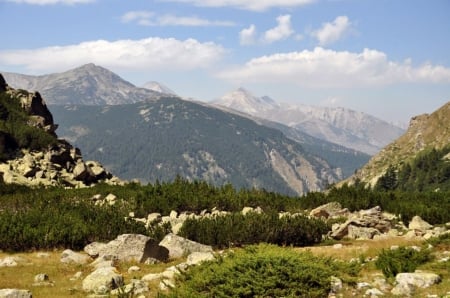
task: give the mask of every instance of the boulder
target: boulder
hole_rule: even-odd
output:
[[[179,258],[186,256],[194,252],[212,252],[213,250],[211,246],[201,244],[184,238],[171,233],[171,234],[166,235],[163,239],[158,245],[162,246],[168,249],[168,256],[170,259]]]
[[[119,273],[115,267],[103,267],[97,269],[87,276],[82,282],[82,287],[85,292],[92,292],[96,294],[107,294],[112,290],[123,286],[123,276]]]
[[[150,291],[148,286],[144,281],[136,279],[132,279],[130,284],[124,285],[126,286],[119,291],[119,289],[115,289],[111,291],[111,295],[121,297],[146,297],[144,296],[137,296],[137,295],[146,293]]]
[[[206,261],[210,261],[215,259],[215,257],[213,253],[211,252],[194,252],[188,255],[186,263],[189,265],[196,265],[202,262]]]
[[[6,257],[2,259],[0,259],[0,267],[14,267],[18,266],[18,264],[19,260],[17,258],[13,257]]]
[[[397,274],[395,279],[398,285],[399,284],[407,284],[411,285],[415,287],[424,288],[430,287],[430,286],[440,282],[441,280],[440,276],[434,273],[418,272],[417,271],[413,273],[401,273]]]
[[[113,256],[119,261],[129,261],[144,262],[149,258],[154,258],[158,260],[165,261],[167,258],[169,253],[167,249],[157,244],[155,240],[147,236],[138,234],[124,234],[119,236],[115,239],[106,244],[100,244],[96,243],[87,245],[84,250],[90,255],[105,256],[103,255]]]
[[[32,295],[31,291],[22,289],[0,289],[0,298],[32,298]]]
[[[79,253],[77,253],[69,249],[67,249],[62,252],[60,260],[63,263],[69,263],[82,264],[86,264],[90,262],[91,260],[91,258],[87,255]]]
[[[348,238],[353,239],[361,239],[359,240],[373,239],[374,236],[380,234],[379,230],[378,230],[374,228],[358,227],[353,225],[349,225],[348,228]]]
[[[420,216],[414,216],[410,222],[408,226],[409,230],[418,230],[422,232],[424,232],[433,228],[433,226],[427,222],[423,220]]]
[[[322,217],[326,218],[340,216],[345,215],[348,213],[348,209],[343,209],[340,203],[336,202],[332,202],[325,204],[318,207],[310,211],[310,216],[317,217]]]

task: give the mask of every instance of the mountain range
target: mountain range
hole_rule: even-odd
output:
[[[299,129],[275,122],[251,116],[208,104],[183,100],[166,87],[156,82],[150,82],[142,88],[138,88],[106,69],[92,64],[88,64],[66,72],[41,76],[33,76],[5,73],[5,77],[10,85],[17,88],[39,90],[49,105],[59,127],[59,135],[68,139],[81,148],[86,158],[98,160],[121,178],[130,179],[137,178],[144,181],[173,179],[177,174],[190,179],[203,179],[218,184],[229,182],[242,187],[262,187],[279,192],[299,194],[309,190],[320,190],[330,183],[349,176],[369,159],[368,155],[324,140],[318,139]],[[277,106],[270,98],[264,96],[262,104]]]
[[[239,88],[212,102],[214,104],[257,117],[281,123],[297,129],[315,137],[372,155],[376,153],[393,140],[400,136],[404,131],[400,128],[387,122],[367,114],[339,107],[335,108],[315,106],[311,106],[296,104],[281,104],[267,96],[257,97],[247,90],[243,88]]]

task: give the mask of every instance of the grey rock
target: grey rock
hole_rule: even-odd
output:
[[[134,261],[143,263],[149,258],[154,258],[160,260],[166,260],[168,256],[168,250],[165,248],[157,244],[156,241],[147,236],[138,234],[124,234],[117,237],[117,238],[104,245],[98,244],[92,245],[88,245],[85,249],[86,252],[91,255],[97,255],[101,256],[104,255],[115,256],[118,261]]]
[[[365,295],[366,296],[373,298],[381,296],[384,296],[384,293],[378,289],[376,288],[373,288],[366,290]]]
[[[169,254],[168,255],[169,259],[182,258],[180,257],[186,256],[194,252],[211,252],[213,251],[211,246],[204,245],[184,238],[173,234],[167,234],[163,239],[159,244],[159,245],[164,247],[168,249]]]
[[[423,220],[420,216],[414,216],[411,220],[408,226],[409,229],[412,230],[418,230],[424,232],[433,228],[433,226],[427,222]]]
[[[93,292],[96,294],[106,294],[111,290],[123,286],[123,276],[119,273],[115,267],[103,267],[97,269],[87,276],[82,282],[82,287],[85,292]]]
[[[79,253],[77,253],[69,249],[67,249],[62,252],[60,260],[63,263],[69,263],[82,264],[86,264],[90,262],[91,260],[91,258],[87,255]]]
[[[189,265],[196,265],[201,263],[201,262],[214,260],[215,258],[214,254],[211,252],[194,252],[188,255],[186,263]]]
[[[441,280],[440,276],[434,273],[418,272],[417,271],[413,273],[401,273],[397,274],[395,279],[398,284],[407,284],[411,285],[415,287],[424,288],[426,288],[432,285],[440,282]]]

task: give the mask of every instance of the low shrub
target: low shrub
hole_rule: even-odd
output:
[[[329,258],[321,258],[313,256],[310,252],[299,253],[290,249],[282,248],[272,245],[263,244],[256,246],[250,246],[214,261],[206,262],[192,268],[180,276],[175,289],[166,296],[161,293],[161,297],[299,297],[327,297],[331,289],[331,277],[346,273],[346,266]]]
[[[394,277],[399,273],[408,272],[414,272],[418,266],[427,262],[431,260],[431,254],[429,250],[417,250],[413,248],[407,247],[402,247],[392,250],[387,250],[383,249],[379,255],[375,263],[377,269],[381,270],[385,277],[389,278]]]

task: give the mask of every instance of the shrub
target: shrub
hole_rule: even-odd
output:
[[[401,247],[394,250],[384,250],[378,255],[378,259],[375,263],[376,267],[382,271],[385,277],[389,278],[394,277],[399,273],[406,272],[414,272],[416,268],[420,265],[425,263],[431,259],[431,255],[429,250],[421,250],[419,251],[413,248],[407,247]]]
[[[176,288],[166,296],[171,297],[327,297],[331,286],[331,277],[346,273],[346,267],[330,258],[321,258],[313,256],[310,252],[298,253],[290,249],[282,248],[271,245],[265,245],[252,246],[213,261],[203,263],[190,269],[181,275],[177,281]]]
[[[185,221],[180,231],[180,235],[197,242],[221,248],[226,247],[253,244],[263,242],[281,245],[289,245],[302,246],[311,245],[320,242],[323,234],[328,233],[328,227],[322,220],[316,219],[311,219],[304,216],[287,217],[279,218],[278,213],[264,213],[260,214],[252,212],[245,215],[239,213],[235,213],[223,216],[207,217],[196,219],[192,218]]]

